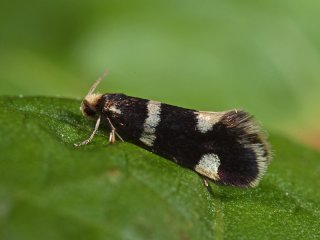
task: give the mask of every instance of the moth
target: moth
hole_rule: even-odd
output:
[[[221,112],[198,111],[175,106],[151,100],[133,97],[118,93],[110,93],[104,94],[94,93],[96,88],[105,76],[101,76],[93,85],[81,103],[80,109],[83,115],[96,121],[95,128],[91,136],[86,140],[74,146],[87,145],[93,138],[101,124],[105,124],[110,131],[109,142],[114,143],[117,138],[123,141],[127,141],[174,162],[179,165],[194,171],[203,177],[207,186],[207,179],[219,184],[241,187],[256,187],[266,171],[270,158],[269,144],[259,126],[250,114],[241,110],[233,110]]]

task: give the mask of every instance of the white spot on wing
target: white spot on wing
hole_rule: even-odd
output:
[[[153,144],[156,138],[155,132],[158,125],[160,123],[161,103],[154,101],[150,100],[152,101],[149,101],[147,106],[148,114],[147,118],[145,119],[144,126],[144,130],[139,140],[148,146],[153,146]]]
[[[200,111],[195,113],[197,116],[197,131],[198,129],[201,133],[205,133],[211,130],[212,130],[213,126],[220,121],[221,117],[226,113],[224,112],[204,112]]]
[[[116,107],[117,106],[113,105],[109,107],[108,110],[114,113],[121,114],[121,110],[116,108]]]
[[[215,154],[211,153],[212,154],[207,154],[203,155],[199,162],[195,167],[195,171],[209,178],[217,181],[218,179],[219,181],[218,170],[218,169],[220,165],[220,161],[219,157]]]

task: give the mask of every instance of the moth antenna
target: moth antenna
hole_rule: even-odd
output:
[[[97,87],[101,82],[109,73],[108,69],[106,69],[103,73],[94,83],[90,89],[87,95],[87,96],[92,95],[95,90]]]

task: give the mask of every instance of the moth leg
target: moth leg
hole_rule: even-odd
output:
[[[207,186],[208,188],[209,184],[206,178],[202,178],[203,182],[206,188]]]
[[[212,186],[210,186],[208,181],[211,181],[209,179],[199,174],[199,175],[202,180],[204,185],[208,191],[210,195],[213,195],[213,191],[211,187]]]
[[[74,146],[76,147],[79,147],[83,145],[86,145],[91,142],[98,129],[100,124],[100,119],[101,121],[100,116],[97,120],[96,124],[95,125],[94,131],[92,133],[89,138],[80,143],[76,144],[75,142]]]
[[[109,136],[109,143],[114,144],[116,140],[115,135],[115,131],[116,130],[112,129]]]
[[[123,143],[124,141],[121,136],[117,133],[116,129],[113,125],[110,119],[108,118],[107,118],[109,125],[111,129],[111,131],[109,137],[109,143],[113,144],[114,142],[115,144],[116,138],[115,136],[117,136]]]
[[[203,177],[203,181],[206,188],[210,195],[213,195],[213,191],[211,186],[209,184],[208,179],[204,178]]]
[[[116,136],[123,142],[124,142],[123,138],[119,135],[117,131],[115,131]]]

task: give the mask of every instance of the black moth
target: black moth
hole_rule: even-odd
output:
[[[82,102],[80,109],[85,116],[96,120],[96,126],[90,138],[74,146],[79,146],[87,144],[92,140],[101,123],[105,124],[110,130],[109,142],[114,143],[117,137],[123,141],[127,141],[170,160],[182,166],[193,170],[202,176],[217,183],[241,187],[256,187],[265,172],[270,159],[269,148],[265,138],[259,127],[248,113],[240,110],[236,110],[221,112],[206,112],[187,109],[150,100],[127,96],[123,94],[97,94],[93,92],[104,77],[102,76],[94,84]]]

